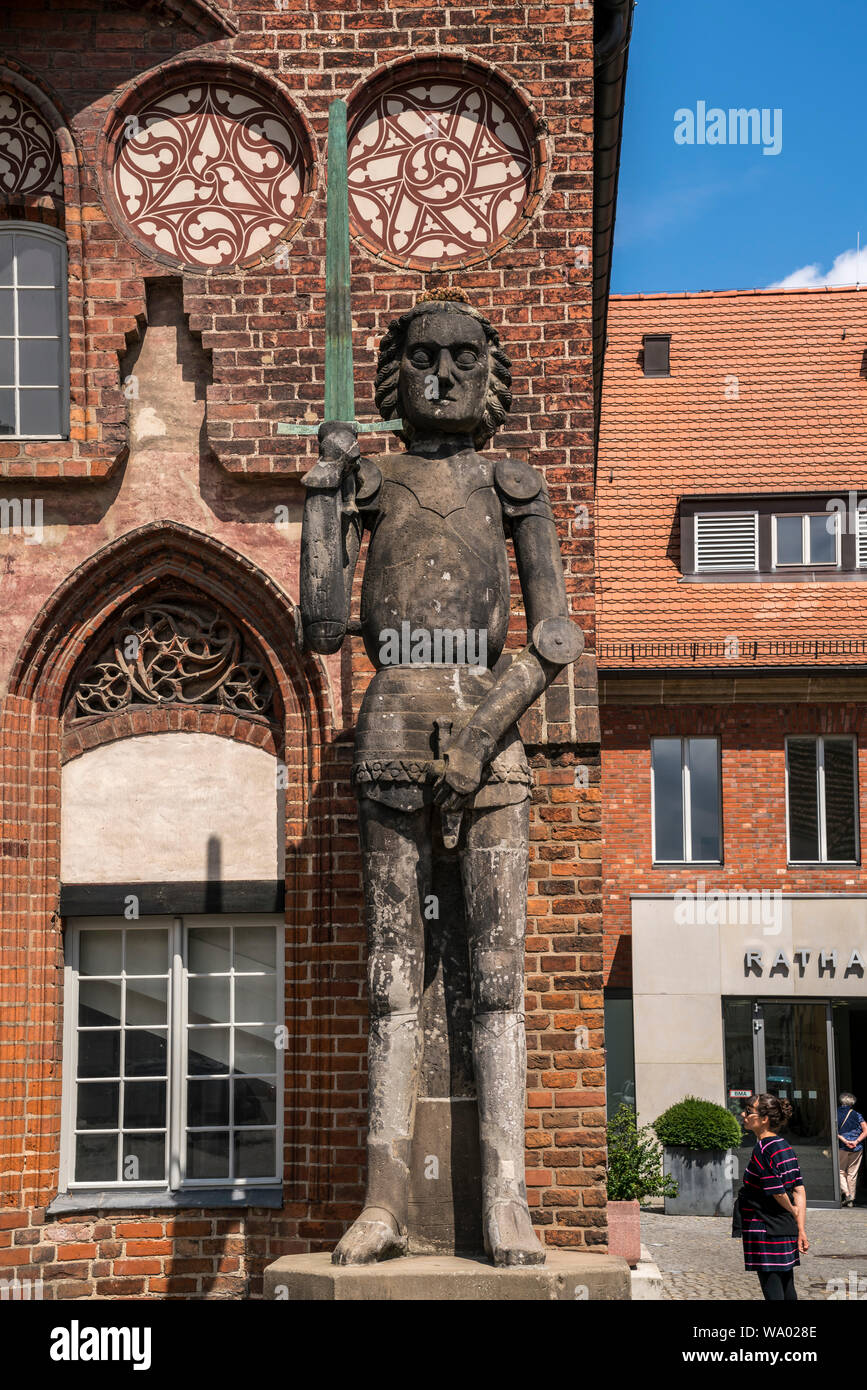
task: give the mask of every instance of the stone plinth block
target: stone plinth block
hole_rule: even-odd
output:
[[[334,1266],[328,1253],[284,1256],[266,1267],[264,1274],[264,1291],[266,1300],[393,1301],[499,1301],[606,1301],[630,1299],[630,1270],[625,1260],[615,1257],[551,1250],[543,1267],[497,1268],[480,1258],[440,1255],[403,1257],[371,1265]]]

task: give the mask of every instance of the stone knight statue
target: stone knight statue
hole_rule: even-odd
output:
[[[438,831],[458,859],[466,916],[472,998],[472,1058],[478,1097],[484,1243],[497,1266],[542,1264],[546,1260],[528,1212],[524,1172],[526,1053],[523,1013],[530,772],[515,724],[562,668],[581,654],[584,637],[569,617],[558,537],[544,481],[529,464],[505,457],[494,461],[478,452],[503,422],[511,403],[509,362],[491,323],[452,292],[450,298],[423,300],[391,324],[380,345],[375,402],[384,418],[401,416],[406,452],[361,458],[354,426],[330,421],[320,426],[320,460],[307,475],[302,541],[301,614],[305,643],[317,653],[335,653],[347,634],[354,573],[364,530],[370,534],[361,598],[361,633],[375,672],[360,707],[352,775],[358,798],[368,938],[369,1034],[368,1180],[364,1209],[333,1252],[336,1264],[367,1263],[406,1252],[409,1161],[422,1043],[420,1012],[424,970],[424,901],[429,892],[433,835]],[[528,643],[522,651],[503,655],[511,611],[507,536],[512,540],[527,620]]]

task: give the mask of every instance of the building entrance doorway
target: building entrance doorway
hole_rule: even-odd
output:
[[[798,1156],[810,1206],[837,1206],[838,1199],[835,1053],[831,1001],[800,1001],[732,999],[724,1001],[727,1104],[738,1115],[747,1096],[767,1091],[791,1102],[793,1113],[786,1134]],[[753,1140],[745,1135],[742,1158],[747,1161]]]

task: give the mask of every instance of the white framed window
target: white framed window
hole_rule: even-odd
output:
[[[66,930],[64,1080],[61,1188],[70,1193],[89,1188],[244,1188],[282,1181],[282,1123],[281,1104],[283,989],[283,920],[271,915],[147,917],[134,922],[102,917],[70,919]]]
[[[66,240],[62,231],[28,222],[0,222],[0,437],[28,439],[62,439],[68,436],[69,404],[69,351],[67,313],[67,265]]]
[[[847,736],[790,736],[786,741],[787,852],[789,863],[857,863],[859,859],[858,790],[857,748],[855,738]]]
[[[840,567],[840,513],[824,511],[820,513],[794,514],[774,514],[772,526],[773,548],[772,564],[775,569],[790,567]]]
[[[651,739],[652,825],[654,863],[720,863],[722,858],[721,810],[720,744],[717,737],[660,737]]]
[[[756,571],[758,567],[758,515],[756,511],[732,513],[696,513],[694,520],[694,551],[696,572],[730,571]]]

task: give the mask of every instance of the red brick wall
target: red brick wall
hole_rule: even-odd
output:
[[[590,244],[592,213],[592,8],[500,2],[486,9],[330,0],[280,10],[269,0],[242,0],[232,7],[239,33],[227,37],[200,18],[196,31],[158,5],[108,7],[96,0],[50,0],[38,7],[15,1],[4,10],[4,60],[58,116],[67,192],[63,215],[70,242],[73,430],[69,444],[0,442],[6,496],[42,498],[52,524],[51,545],[25,547],[21,538],[2,536],[4,624],[0,639],[0,772],[3,797],[0,866],[3,977],[0,1169],[0,1269],[45,1276],[45,1296],[237,1296],[258,1291],[261,1266],[282,1253],[331,1245],[358,1210],[364,1183],[366,1001],[355,803],[348,784],[353,668],[357,696],[367,678],[357,639],[343,657],[323,663],[297,657],[291,602],[297,598],[298,532],[277,534],[274,507],[299,508],[309,444],[275,436],[276,421],[320,409],[322,399],[325,139],[328,103],[393,61],[433,53],[490,64],[522,89],[542,122],[548,159],[539,208],[521,236],[476,267],[433,275],[396,268],[354,247],[353,286],[358,412],[371,415],[375,345],[388,323],[426,288],[457,284],[497,326],[514,364],[515,408],[494,449],[527,456],[544,469],[560,528],[572,609],[593,644],[592,418],[590,276],[575,250]],[[272,664],[286,711],[280,737],[294,762],[287,808],[286,1204],[280,1212],[85,1215],[54,1223],[44,1215],[57,1183],[62,1067],[62,926],[57,917],[62,691],[83,649],[115,609],[150,584],[181,582],[219,599],[248,628]],[[133,487],[129,477],[127,412],[118,362],[146,320],[145,278],[179,273],[143,256],[116,228],[102,202],[105,121],[142,76],[194,52],[196,60],[250,63],[285,90],[309,128],[318,155],[313,197],[283,270],[266,260],[245,270],[183,276],[184,305],[212,363],[202,455],[165,451]],[[598,758],[592,745],[593,662],[589,658],[574,686],[561,685],[527,723],[536,775],[527,971],[529,1064],[528,1179],[534,1211],[549,1244],[605,1248]],[[590,766],[590,790],[575,788],[575,762]],[[523,640],[523,617],[516,596],[513,644]]]
[[[695,892],[700,878],[707,889],[777,889],[783,892],[864,892],[867,888],[867,868],[847,866],[788,867],[787,860],[785,766],[785,736],[795,734],[853,734],[859,741],[859,805],[867,807],[867,711],[860,705],[832,702],[820,705],[790,704],[696,705],[672,708],[607,706],[602,709],[603,881],[606,986],[630,986],[630,893],[673,893],[681,887]],[[718,867],[652,866],[650,741],[653,736],[714,735],[721,739],[722,783],[723,864]]]

